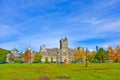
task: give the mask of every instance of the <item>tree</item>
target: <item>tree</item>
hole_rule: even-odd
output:
[[[88,61],[92,63],[95,62],[96,62],[96,61],[95,57],[97,53],[98,52],[94,51],[92,52],[89,54],[88,54],[87,58],[88,56]]]
[[[117,46],[116,49],[116,62],[120,62],[120,46]]]
[[[22,62],[21,58],[14,58],[14,63],[22,63]]]
[[[106,51],[102,48],[100,48],[97,53],[95,57],[100,63],[106,62],[104,61],[106,60],[108,56],[107,51]]]
[[[35,53],[33,62],[36,63],[41,63],[41,55],[39,53]]]
[[[84,61],[86,59],[85,54],[85,52],[81,49],[77,49],[75,52],[74,56],[73,57],[76,62],[80,61]]]
[[[46,63],[48,63],[48,57],[46,57],[45,62]]]
[[[51,63],[55,62],[53,61],[53,57],[51,57]]]
[[[8,50],[7,50],[0,48],[0,62],[5,62],[6,60],[7,54],[11,52]]]
[[[108,48],[108,54],[111,61],[112,59],[115,63],[116,59],[116,54],[113,48],[111,47]]]
[[[30,50],[28,48],[23,55],[23,58],[24,62],[29,63],[31,63],[31,59],[32,59],[30,52]]]

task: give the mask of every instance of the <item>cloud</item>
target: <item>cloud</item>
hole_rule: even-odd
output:
[[[119,29],[120,27],[120,19],[118,18],[113,18],[109,19],[105,18],[104,19],[94,18],[93,16],[93,18],[82,21],[81,22],[85,23],[86,26],[86,24],[90,25],[82,28],[83,27],[76,27],[78,26],[82,23],[78,23],[78,24],[75,28],[75,26],[70,27],[68,31],[69,31],[69,30],[74,32],[75,33],[77,34],[71,34],[75,36],[73,38],[74,44],[81,46],[80,45],[91,47],[93,49],[95,49],[95,46],[98,45],[103,47],[104,46],[112,46],[119,45],[119,41],[120,37],[118,36],[120,33]],[[82,41],[81,43],[77,43],[77,41]],[[77,21],[77,18],[75,22],[80,22],[80,20]],[[79,34],[78,32],[79,30]],[[97,22],[99,23],[96,23]]]
[[[101,9],[113,6],[115,6],[115,4],[119,3],[119,0],[103,0],[99,1],[98,3],[96,3],[95,7],[96,5],[96,9]],[[103,6],[103,4],[104,4],[104,5]]]
[[[119,30],[120,26],[120,20],[116,20],[114,21],[110,21],[106,22],[101,25],[101,28],[98,28],[102,31],[115,31],[120,32]]]
[[[120,0],[112,0],[110,1],[108,0],[104,3],[106,4],[101,6],[106,7],[113,5],[119,1]]]
[[[76,18],[76,20],[71,23],[70,24],[71,20],[69,22],[69,19],[71,19],[75,18],[70,16],[69,18],[65,19],[63,19],[63,21],[60,21],[61,25],[60,25],[58,25],[56,29],[51,26],[55,26],[56,24],[53,25],[54,21],[49,22],[49,19],[43,21],[43,22],[47,21],[48,26],[44,26],[44,25],[39,28],[39,29],[43,28],[45,31],[48,30],[47,32],[43,33],[40,32],[42,31],[35,33],[37,34],[30,35],[30,37],[22,36],[20,40],[13,43],[16,44],[22,44],[27,47],[27,44],[31,43],[33,47],[33,48],[38,50],[39,46],[42,44],[46,44],[48,48],[49,47],[52,48],[57,46],[58,48],[59,46],[59,39],[60,39],[65,36],[67,35],[69,38],[69,45],[70,47],[74,47],[77,44],[77,45],[79,44],[75,42],[77,41],[80,40],[86,40],[98,38],[102,39],[103,38],[107,39],[109,37],[105,37],[110,35],[108,34],[103,32],[112,31],[115,25],[115,31],[118,30],[119,20],[118,18],[117,22],[113,20],[112,21],[108,20],[102,20],[104,19],[100,20],[99,18],[94,18],[94,17],[89,19],[83,20],[80,21],[80,20]],[[22,26],[26,26],[24,25],[32,22],[33,22],[37,21],[35,19],[37,18],[33,18],[33,20],[28,21],[18,27]],[[80,26],[81,24],[82,23],[90,25],[85,27]],[[96,45],[100,45],[100,43],[95,43],[94,41],[94,44],[91,44],[95,46]],[[82,45],[88,46],[91,45],[87,43],[86,45],[84,44]],[[106,42],[103,41],[103,45],[104,44],[109,42],[104,41]],[[68,26],[66,27],[59,27],[62,25],[63,26]],[[60,22],[58,20],[57,24]],[[63,22],[65,21],[67,21],[66,23]],[[63,24],[61,23],[65,23],[64,24]],[[31,27],[32,28],[33,24]],[[30,30],[30,25],[29,28]],[[50,17],[49,15],[48,17]],[[34,28],[36,28],[35,26]],[[79,26],[81,27],[78,27]],[[110,27],[112,28],[109,28]]]
[[[59,42],[60,38],[56,37],[49,37],[48,35],[48,37],[37,35],[33,35],[31,36],[26,36],[28,37],[24,36],[20,37],[19,39],[14,41],[1,43],[0,46],[0,47],[11,50],[15,47],[19,49],[21,51],[25,51],[27,48],[30,43],[31,45],[32,50],[34,50],[39,51],[40,45],[45,44],[47,48],[59,48]]]
[[[31,1],[33,0],[27,1],[22,1],[22,0],[18,3],[17,1],[13,2],[4,3],[4,6],[1,6],[0,12],[1,17],[0,18],[1,25],[0,26],[0,38],[4,38],[4,41],[0,40],[1,44],[0,43],[0,47],[11,49],[11,48],[16,47],[20,49],[21,50],[25,50],[30,42],[32,48],[38,51],[41,44],[46,44],[46,46],[50,48],[59,47],[59,40],[65,36],[67,36],[69,40],[69,47],[73,47],[73,48],[77,45],[82,45],[87,46],[92,48],[96,46],[97,45],[103,46],[111,44],[111,45],[120,44],[118,43],[119,37],[118,39],[120,32],[119,34],[120,19],[118,15],[114,10],[119,10],[119,8],[114,7],[117,2],[118,2],[118,0],[114,0],[108,1],[110,0],[105,0],[87,3],[89,2],[84,0],[81,1],[77,0],[73,1],[65,0],[47,0],[41,1],[43,0],[39,0]],[[79,41],[86,41],[85,44],[77,43]],[[98,39],[103,41],[101,42],[96,42]],[[110,14],[110,12],[115,12],[116,14]],[[94,42],[90,43],[91,39]],[[15,40],[16,37],[20,37],[16,39]],[[5,40],[9,38],[10,40]],[[115,8],[113,10],[112,7],[113,7]],[[113,42],[116,41],[116,43]]]
[[[0,25],[0,37],[3,38],[17,35],[21,35],[23,34],[19,32],[18,29],[17,29],[14,27],[13,27],[6,25]]]

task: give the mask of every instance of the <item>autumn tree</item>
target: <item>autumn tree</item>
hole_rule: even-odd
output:
[[[23,55],[23,58],[24,62],[29,63],[31,63],[31,59],[32,59],[30,50],[28,48]]]
[[[116,49],[116,62],[120,62],[120,46],[117,46]]]
[[[116,59],[116,54],[113,48],[111,47],[108,48],[108,54],[111,61],[112,59],[115,63]]]
[[[75,52],[74,56],[73,57],[76,62],[80,61],[84,61],[86,59],[85,52],[81,49],[77,49]]]

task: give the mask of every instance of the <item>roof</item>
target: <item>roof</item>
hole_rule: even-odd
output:
[[[18,49],[15,48],[11,51],[15,51],[19,52]]]

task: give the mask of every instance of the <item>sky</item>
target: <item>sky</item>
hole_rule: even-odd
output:
[[[88,48],[92,50],[95,50],[96,45],[97,46],[106,48],[110,46],[115,47],[120,44],[120,0],[0,0],[0,47],[6,49],[11,50],[16,47],[19,51],[25,51],[30,43],[31,49],[34,50],[39,51],[40,46],[44,44],[45,44],[47,48],[59,48],[59,40],[67,36],[69,43],[69,48],[73,48],[81,46]]]

